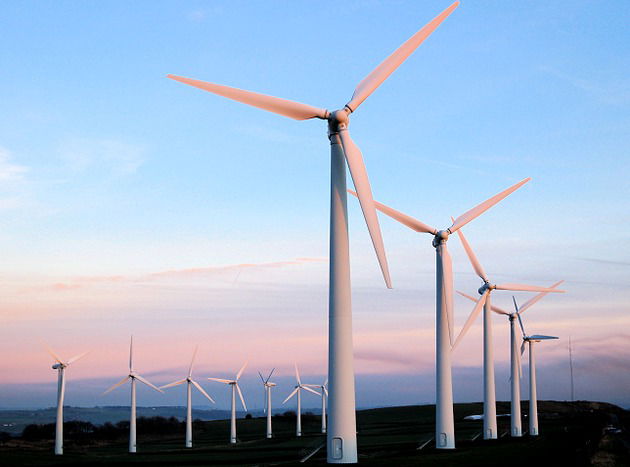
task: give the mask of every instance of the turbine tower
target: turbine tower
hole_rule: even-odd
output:
[[[272,386],[273,388],[277,384],[269,381],[275,369],[274,367],[271,371],[266,379],[262,375],[259,371],[258,373],[264,386],[265,394],[265,401],[264,410],[266,414],[266,438],[272,438],[272,414],[271,391]]]
[[[359,194],[360,203],[387,287],[392,288],[377,215],[374,209],[371,189],[361,151],[351,138],[348,129],[350,114],[357,110],[361,103],[370,96],[460,4],[456,1],[399,47],[358,84],[350,101],[341,109],[331,112],[324,109],[280,98],[206,82],[172,75],[167,77],[245,104],[298,120],[318,118],[328,122],[328,137],[331,147],[330,230],[329,293],[329,356],[330,400],[329,427],[327,437],[327,459],[329,463],[357,463],[355,398],[354,381],[350,279],[345,160],[348,165],[356,189]]]
[[[58,374],[58,384],[57,405],[55,439],[55,444],[54,451],[55,455],[63,455],[63,408],[65,392],[65,369],[71,364],[75,362],[87,354],[87,352],[75,356],[64,362],[60,357],[47,346],[46,347],[47,352],[52,356],[56,363],[52,365],[52,369],[57,370]]]
[[[296,363],[295,365],[296,385],[291,393],[287,397],[282,404],[284,404],[289,400],[295,395],[297,394],[297,400],[296,423],[296,437],[302,437],[301,422],[301,390],[305,390],[319,396],[319,393],[318,393],[309,387],[307,387],[311,385],[302,384],[297,365]]]
[[[129,380],[131,383],[131,399],[130,422],[129,451],[131,453],[136,453],[136,380],[163,394],[162,390],[151,383],[136,372],[133,367],[133,335],[130,342],[129,373],[122,380],[115,384],[104,392],[103,395],[107,394],[125,383]]]
[[[304,386],[307,386],[320,389],[321,393],[322,411],[321,430],[322,433],[326,433],[326,400],[328,396],[327,386],[328,381],[327,377],[323,384],[319,385],[311,384],[304,384]]]
[[[513,296],[514,305],[522,333],[523,339],[520,352],[521,358],[527,345],[529,349],[529,387],[530,391],[529,412],[529,436],[539,436],[537,404],[537,395],[536,370],[534,352],[534,343],[540,342],[544,340],[553,340],[559,337],[542,335],[526,335],[516,300]]]
[[[484,394],[483,439],[497,439],[496,396],[494,370],[494,358],[491,303],[491,294],[493,290],[525,291],[540,292],[563,292],[552,288],[541,287],[519,284],[491,284],[483,268],[463,233],[461,228],[457,233],[475,272],[484,282],[477,292],[481,295],[452,347],[455,349],[476,319],[483,306],[483,380]]]
[[[227,384],[231,386],[231,420],[230,441],[231,445],[237,443],[236,432],[236,393],[237,391],[244,410],[248,411],[240,388],[238,382],[247,365],[247,361],[237,373],[234,380],[215,378],[207,378],[210,380]]]
[[[511,427],[510,432],[512,437],[522,437],[522,429],[520,399],[520,378],[521,374],[520,361],[520,355],[518,347],[519,340],[516,338],[515,320],[518,316],[536,303],[550,292],[540,292],[525,303],[518,312],[511,313],[493,304],[491,308],[494,312],[508,317],[510,325],[510,366],[511,398]],[[476,298],[460,292],[460,294],[472,301],[477,302]],[[548,289],[554,289],[564,281],[559,281],[551,285]]]
[[[198,348],[198,345],[194,350],[189,369],[188,374],[186,378],[160,387],[162,389],[178,386],[187,383],[187,406],[186,427],[185,448],[192,448],[192,388],[193,386],[212,403],[216,403],[201,386],[200,384],[192,379],[192,371]]]
[[[454,341],[453,320],[453,307],[452,262],[446,246],[449,236],[457,231],[526,183],[531,179],[527,178],[476,206],[455,219],[450,227],[444,230],[439,230],[409,216],[378,202],[374,201],[376,208],[387,215],[417,232],[433,234],[432,244],[436,251],[436,429],[435,436],[437,449],[455,449],[453,401],[452,394],[451,352]],[[355,192],[348,190],[352,194],[356,196]]]

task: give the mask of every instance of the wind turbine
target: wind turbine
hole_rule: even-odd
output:
[[[191,361],[187,378],[159,387],[162,389],[178,386],[187,383],[187,406],[186,429],[185,447],[192,448],[192,385],[211,402],[215,404],[215,402],[200,385],[200,384],[192,379],[192,370],[198,348],[198,346],[196,346]]]
[[[86,355],[89,352],[85,352],[71,358],[65,362],[47,346],[45,346],[48,353],[52,356],[56,363],[52,365],[52,369],[57,370],[58,374],[57,414],[56,415],[55,447],[54,449],[55,455],[63,455],[63,408],[65,392],[65,369],[70,365]]]
[[[452,262],[446,246],[449,236],[486,211],[530,180],[527,178],[492,197],[466,212],[453,221],[450,227],[444,230],[439,230],[409,216],[378,202],[374,201],[376,208],[380,211],[417,232],[433,234],[432,244],[436,251],[436,432],[435,436],[437,449],[455,449],[451,361],[451,350],[454,342],[453,319],[453,307]],[[348,190],[352,194],[356,196],[355,192]]]
[[[520,362],[520,356],[514,321],[518,316],[536,303],[550,292],[540,292],[525,303],[520,309],[520,311],[511,313],[493,304],[491,308],[494,312],[508,317],[510,325],[510,361],[511,403],[511,437],[522,437],[522,432],[520,398],[520,375],[521,371]],[[470,300],[478,303],[475,298],[460,292],[459,293]],[[553,289],[565,281],[558,281],[548,288]]]
[[[161,393],[164,393],[161,389],[157,387],[144,378],[135,371],[133,365],[133,335],[130,342],[129,367],[129,374],[120,381],[105,391],[103,395],[107,394],[125,383],[129,380],[131,383],[131,399],[130,422],[129,453],[136,453],[136,379],[153,389]]]
[[[327,386],[328,381],[327,377],[323,384],[319,385],[311,384],[304,384],[304,386],[308,386],[313,388],[317,388],[321,390],[322,407],[322,411],[321,432],[326,434],[326,400],[328,396]]]
[[[513,297],[514,304],[520,327],[522,332],[523,340],[520,351],[521,358],[525,350],[526,344],[529,348],[529,386],[530,390],[529,413],[529,432],[530,436],[538,436],[539,432],[537,406],[537,396],[536,373],[534,350],[534,343],[540,342],[544,340],[553,340],[559,337],[542,335],[532,335],[528,336],[525,331],[516,299]]]
[[[387,287],[392,288],[378,220],[373,204],[371,189],[361,151],[351,138],[348,129],[350,115],[365,101],[460,4],[456,1],[404,43],[358,84],[350,101],[341,109],[331,112],[327,110],[280,98],[183,77],[168,75],[171,79],[256,107],[297,120],[317,118],[328,121],[328,137],[331,147],[329,298],[329,341],[330,415],[327,439],[327,459],[329,463],[357,463],[355,398],[352,338],[352,326],[346,184],[345,157],[356,189],[359,194],[360,203]]]
[[[478,292],[481,296],[474,307],[453,345],[454,350],[476,319],[483,306],[483,378],[484,384],[483,439],[497,439],[496,395],[494,371],[494,354],[492,334],[491,292],[497,290],[543,292],[564,292],[553,288],[559,284],[556,284],[551,288],[509,283],[496,285],[491,283],[470,245],[460,228],[457,233],[475,272],[482,279],[483,283]]]
[[[298,368],[296,363],[295,367],[296,385],[294,389],[287,397],[282,404],[286,403],[289,400],[295,395],[297,394],[297,400],[296,423],[296,437],[302,437],[301,422],[301,390],[305,390],[319,396],[319,393],[315,391],[306,385],[302,383],[300,377]]]
[[[272,415],[271,392],[271,388],[277,384],[269,381],[275,369],[274,367],[271,371],[266,379],[265,379],[260,372],[258,372],[262,382],[264,386],[265,394],[265,404],[264,409],[266,413],[266,438],[272,438]]]
[[[247,365],[247,361],[241,368],[236,375],[235,379],[233,380],[214,378],[207,378],[210,380],[223,383],[231,386],[231,420],[230,443],[234,444],[237,442],[236,435],[236,400],[235,396],[237,391],[242,404],[245,411],[248,411],[240,388],[238,384],[238,381],[240,378]]]

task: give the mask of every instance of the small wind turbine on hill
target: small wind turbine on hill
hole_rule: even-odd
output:
[[[295,365],[296,385],[294,389],[287,397],[282,404],[286,403],[289,400],[295,395],[297,394],[296,426],[296,437],[302,437],[301,422],[301,390],[305,390],[319,396],[319,393],[318,393],[306,385],[301,382],[301,380],[298,369],[297,364]]]
[[[374,200],[375,208],[417,232],[428,233],[433,236],[432,244],[436,251],[436,431],[435,436],[437,449],[455,449],[451,362],[451,351],[454,341],[453,318],[453,287],[452,262],[446,246],[449,236],[476,218],[526,183],[531,179],[527,178],[485,201],[458,217],[448,229],[439,230]],[[355,192],[348,190],[352,194],[356,196]]]
[[[277,384],[269,381],[275,369],[275,368],[271,370],[266,380],[259,371],[259,375],[263,384],[265,393],[265,401],[264,410],[266,414],[266,438],[272,438],[272,414],[271,391],[272,386],[273,388]]]
[[[529,436],[538,436],[539,432],[538,424],[537,403],[537,395],[536,372],[534,349],[534,343],[540,342],[544,340],[555,340],[559,337],[542,335],[526,335],[516,300],[513,296],[514,305],[522,333],[523,340],[520,351],[521,358],[525,350],[525,346],[529,346],[529,387],[530,391],[529,412]]]
[[[212,403],[216,403],[215,402],[200,385],[200,384],[192,379],[192,371],[195,359],[198,349],[196,346],[191,361],[188,374],[186,378],[160,387],[162,389],[181,385],[186,383],[187,387],[187,405],[186,428],[185,446],[188,448],[192,448],[192,388],[193,386]]]
[[[63,455],[63,408],[65,393],[65,369],[71,364],[75,362],[87,354],[87,352],[75,356],[64,362],[60,357],[47,346],[46,347],[47,352],[52,356],[56,363],[52,365],[52,369],[57,370],[58,374],[58,384],[57,405],[55,439],[55,444],[54,451],[55,455]]]
[[[346,183],[346,162],[349,168],[386,285],[391,288],[391,284],[385,252],[377,216],[374,209],[372,193],[361,151],[351,138],[348,129],[349,117],[414,51],[459,5],[458,0],[417,32],[379,65],[358,84],[349,102],[341,109],[331,112],[324,109],[280,98],[216,84],[172,75],[167,77],[245,104],[298,120],[317,118],[328,121],[328,137],[331,147],[329,306],[329,368],[330,410],[327,440],[327,459],[329,463],[357,463],[356,426],[352,333],[352,325]]]
[[[321,412],[322,410],[321,431],[322,433],[326,433],[326,400],[328,396],[328,392],[327,387],[328,380],[327,377],[323,384],[319,385],[311,384],[304,384],[307,386],[320,389],[321,393],[320,392],[321,397],[322,407]]]
[[[518,316],[536,303],[550,292],[541,292],[526,302],[520,309],[520,311],[511,313],[493,304],[491,308],[494,312],[508,317],[510,325],[510,366],[511,398],[511,436],[516,437],[522,437],[522,432],[520,397],[520,378],[521,374],[520,357],[520,353],[518,347],[518,340],[516,336],[516,330],[514,321]],[[463,296],[474,302],[478,302],[475,298],[466,294],[458,292]],[[564,281],[558,281],[548,288],[554,289]]]
[[[233,444],[237,442],[236,433],[236,393],[237,391],[244,410],[248,411],[240,388],[238,382],[247,365],[247,361],[237,373],[234,380],[215,378],[207,378],[210,380],[227,384],[231,386],[231,418],[230,441]]]
[[[144,378],[135,371],[133,365],[133,335],[130,342],[129,367],[129,373],[122,380],[115,384],[104,392],[103,395],[107,394],[125,383],[129,380],[131,383],[131,399],[130,422],[129,451],[131,453],[136,453],[136,380],[163,394],[161,389],[157,387]]]
[[[454,350],[476,319],[483,306],[483,364],[484,398],[483,439],[497,439],[496,395],[494,371],[494,353],[492,335],[491,294],[493,290],[548,292],[564,292],[553,288],[549,288],[520,284],[509,283],[496,285],[491,284],[483,268],[463,233],[461,228],[457,233],[475,272],[484,282],[477,292],[482,296],[477,302],[453,345]]]

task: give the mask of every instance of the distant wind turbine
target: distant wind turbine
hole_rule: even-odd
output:
[[[271,392],[271,388],[276,386],[277,384],[269,381],[275,369],[274,367],[271,371],[266,379],[265,379],[259,371],[258,373],[264,386],[265,396],[265,401],[264,410],[266,414],[266,438],[272,438],[272,413]]]
[[[319,396],[319,393],[318,393],[306,385],[302,383],[300,377],[298,368],[296,363],[295,367],[296,385],[294,389],[287,397],[282,404],[286,403],[289,400],[295,395],[297,394],[297,400],[296,423],[296,437],[302,437],[301,422],[301,390],[305,390]]]
[[[526,178],[473,208],[458,217],[448,229],[439,230],[374,200],[375,208],[415,231],[421,233],[427,233],[433,236],[432,244],[436,251],[436,429],[435,433],[436,447],[440,449],[455,449],[454,418],[452,388],[451,353],[454,341],[453,318],[453,288],[452,261],[446,246],[449,236],[479,216],[530,180]],[[352,194],[356,196],[355,192],[348,190]]]
[[[520,351],[521,358],[527,345],[529,348],[529,387],[530,391],[529,412],[529,436],[538,436],[539,432],[537,405],[537,394],[536,371],[534,351],[534,343],[540,342],[544,340],[555,340],[559,337],[542,335],[527,335],[524,328],[516,299],[513,297],[514,304],[520,327],[522,332],[523,340]]]
[[[304,384],[307,386],[320,389],[320,391],[322,406],[321,412],[322,410],[321,431],[322,433],[326,433],[326,405],[328,394],[327,386],[328,380],[327,377],[323,384],[319,385],[311,384]]]
[[[356,414],[353,359],[351,299],[346,181],[346,163],[349,168],[383,276],[387,287],[392,287],[378,219],[374,209],[371,189],[361,151],[351,138],[348,129],[350,116],[438,27],[460,4],[456,1],[406,41],[361,81],[357,85],[351,98],[344,107],[333,112],[297,102],[258,93],[174,75],[167,75],[172,79],[254,107],[297,120],[320,119],[328,122],[328,137],[331,147],[329,307],[329,341],[330,415],[327,439],[327,459],[329,463],[354,463],[358,462],[356,436]],[[344,35],[332,34],[341,45]],[[341,68],[332,74],[344,73]]]
[[[234,380],[215,378],[207,378],[210,380],[227,384],[231,386],[231,419],[230,442],[233,444],[237,442],[236,433],[236,393],[237,391],[244,410],[248,411],[240,388],[238,382],[247,365],[247,361],[237,373]]]
[[[198,350],[198,346],[196,346],[191,361],[187,378],[159,387],[162,389],[181,385],[185,383],[187,384],[187,406],[186,429],[185,446],[188,448],[192,448],[192,388],[193,386],[212,403],[216,403],[201,386],[200,384],[192,379],[192,372],[195,359]]]
[[[461,228],[457,233],[475,272],[482,279],[483,283],[478,292],[481,296],[477,302],[454,343],[453,348],[454,350],[472,325],[483,308],[483,377],[484,399],[483,439],[497,439],[496,395],[494,371],[494,355],[492,331],[491,294],[493,290],[547,292],[564,292],[560,290],[554,289],[560,282],[549,288],[520,284],[509,283],[496,285],[491,283],[476,255],[463,233]]]
[[[51,368],[58,371],[58,383],[57,406],[56,420],[55,443],[54,451],[56,455],[63,455],[63,408],[65,392],[65,369],[70,365],[86,355],[88,352],[77,355],[64,362],[60,357],[47,346],[46,349],[56,362]]]
[[[131,383],[131,399],[130,422],[129,451],[131,453],[136,453],[136,380],[163,394],[161,389],[151,383],[136,372],[133,366],[133,335],[130,342],[129,367],[129,374],[120,381],[105,391],[103,395],[107,394],[125,383],[129,380]]]

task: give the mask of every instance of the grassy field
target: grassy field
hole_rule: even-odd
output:
[[[360,464],[372,466],[463,465],[469,466],[572,465],[630,465],[630,440],[625,428],[630,423],[630,413],[612,405],[587,402],[574,403],[542,401],[539,408],[541,436],[512,439],[507,435],[496,441],[473,440],[481,431],[481,421],[464,421],[466,415],[482,413],[482,404],[457,404],[455,409],[457,449],[447,452],[435,450],[431,441],[421,451],[417,448],[433,437],[434,406],[417,406],[384,408],[359,411],[357,415]],[[149,438],[138,431],[138,454],[127,454],[127,442],[124,438],[109,444],[89,442],[77,443],[67,440],[65,444],[65,455],[61,458],[52,455],[52,440],[30,443],[23,440],[11,440],[0,447],[0,463],[7,466],[30,465],[138,465],[167,466],[236,465],[240,466],[303,465],[299,461],[324,443],[325,437],[318,433],[320,424],[319,416],[303,418],[303,438],[294,437],[294,420],[286,417],[274,418],[274,439],[264,439],[265,419],[238,419],[239,444],[228,445],[229,421],[224,420],[195,423],[193,449],[183,449],[184,432]],[[325,449],[321,449],[307,461],[305,465],[321,465],[325,463]],[[509,430],[509,418],[499,418],[499,433]],[[623,429],[621,433],[604,434],[607,425]],[[509,413],[509,404],[499,402],[498,413]],[[527,417],[522,424],[527,428]]]

